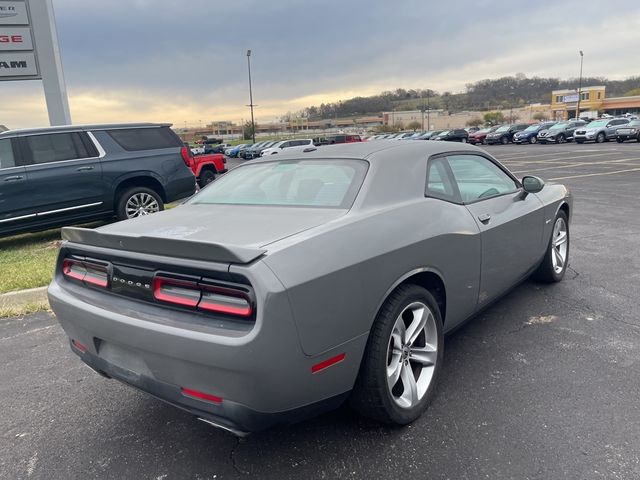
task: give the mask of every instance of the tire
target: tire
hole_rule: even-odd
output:
[[[637,138],[637,142],[640,143],[640,133]]]
[[[535,135],[533,136],[529,139],[529,143],[532,144],[538,143],[537,142],[537,138]]]
[[[118,197],[116,210],[116,214],[119,220],[124,220],[154,213],[164,210],[164,204],[162,199],[156,191],[146,187],[139,186],[133,187],[126,190]],[[141,206],[137,211],[133,211],[136,205]]]
[[[565,134],[558,134],[556,137],[556,143],[558,144],[562,144],[566,142],[566,137],[563,135]]]
[[[202,188],[203,188],[214,180],[215,180],[216,176],[216,172],[210,169],[206,169],[201,171],[200,176],[198,183],[201,189]]]
[[[576,139],[576,143],[580,144],[584,144],[584,140]]]
[[[542,262],[534,273],[534,278],[545,283],[552,283],[561,281],[565,274],[569,262],[570,238],[569,226],[567,216],[565,212],[561,210],[558,213],[554,221],[554,225],[544,258]],[[561,236],[560,233],[564,227],[565,241],[560,243]],[[562,257],[564,251],[564,255],[561,268],[557,260]]]
[[[623,139],[619,138],[616,139],[617,143],[623,143],[624,141]]]
[[[596,143],[604,143],[606,139],[605,133],[601,132],[596,136]]]
[[[427,408],[433,396],[441,369],[443,357],[443,335],[442,320],[439,308],[432,294],[425,289],[416,285],[408,284],[399,287],[388,297],[379,312],[370,332],[357,380],[350,398],[351,406],[362,415],[387,424],[405,425],[417,419]],[[413,325],[417,318],[425,319],[425,324],[411,343],[405,345],[403,340],[404,334],[408,333],[404,327]],[[411,357],[421,348],[423,363]],[[411,384],[411,378],[415,387],[405,390],[405,382]],[[393,373],[388,374],[388,369],[394,365],[398,366]],[[417,316],[421,308],[424,315]],[[401,331],[397,328],[401,323],[403,327]],[[395,381],[389,378],[395,375]]]
[[[507,145],[509,143],[509,139],[505,136],[503,136],[500,141],[502,145]]]
[[[461,140],[461,143],[465,144],[466,142],[467,144],[467,139],[463,137]]]

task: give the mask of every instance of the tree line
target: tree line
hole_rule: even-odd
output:
[[[578,79],[574,78],[565,80],[556,78],[528,77],[522,74],[494,79],[487,79],[467,84],[463,93],[453,93],[446,91],[441,93],[430,89],[407,89],[399,88],[393,91],[385,91],[378,95],[366,97],[355,97],[347,100],[322,104],[308,107],[294,114],[314,120],[365,115],[376,115],[384,111],[401,110],[442,109],[453,113],[468,110],[480,110],[503,109],[537,103],[550,103],[551,90],[578,89]],[[606,97],[638,95],[640,90],[640,75],[622,80],[611,80],[601,77],[583,77],[581,86],[602,85],[606,86]]]

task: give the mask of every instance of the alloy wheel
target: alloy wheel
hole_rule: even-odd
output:
[[[567,258],[568,246],[568,241],[567,226],[563,217],[558,217],[554,225],[551,249],[552,247],[552,263],[555,274],[559,274],[564,270]]]
[[[127,218],[134,218],[158,212],[160,209],[158,202],[153,196],[147,193],[141,192],[133,195],[127,200],[125,209]]]
[[[418,404],[427,391],[434,375],[438,352],[438,337],[435,317],[429,307],[421,302],[414,302],[404,308],[397,318],[393,327],[387,351],[387,384],[393,400],[399,407],[407,409],[411,408]]]

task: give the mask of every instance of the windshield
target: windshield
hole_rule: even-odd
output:
[[[566,128],[568,125],[568,123],[562,122],[557,124],[556,124],[551,127],[550,126],[550,130],[558,130]]]
[[[475,133],[487,133],[491,132],[492,128],[484,128],[480,130]]]
[[[450,131],[445,130],[445,131],[440,132],[438,135],[438,136],[442,136],[447,135]]]
[[[502,126],[497,129],[496,132],[507,132],[510,128],[509,124],[504,126]]]
[[[587,128],[597,128],[606,126],[609,121],[610,120],[597,120],[590,122],[587,126]]]
[[[640,127],[640,120],[634,120],[630,122],[625,126],[632,127]]]
[[[188,204],[224,204],[247,205],[319,207],[332,208],[349,208],[354,200],[366,173],[368,163],[357,160],[285,160],[277,162],[270,162],[241,166],[224,175],[194,196]]]
[[[539,125],[532,125],[528,127],[523,131],[526,132],[534,132],[541,128],[541,126]]]

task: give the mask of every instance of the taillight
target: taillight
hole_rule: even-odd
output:
[[[107,266],[79,260],[68,258],[63,260],[62,272],[65,277],[85,282],[84,283],[100,287],[106,288],[108,284],[108,270]]]
[[[175,279],[166,277],[156,276],[153,282],[153,286],[154,298],[161,301],[178,305],[190,307],[195,307],[200,300],[201,292],[196,282]]]
[[[189,148],[185,146],[184,145],[181,149],[181,155],[183,159],[183,160],[187,167],[191,168],[191,157]]]
[[[191,280],[181,279],[157,275],[153,281],[153,288],[154,298],[162,302],[185,307],[196,308],[200,310],[247,318],[253,314],[253,302],[248,292],[238,288],[203,283]]]
[[[202,297],[198,306],[199,309],[238,316],[249,317],[252,313],[252,303],[249,296],[246,293],[239,290],[216,286],[202,285]]]

